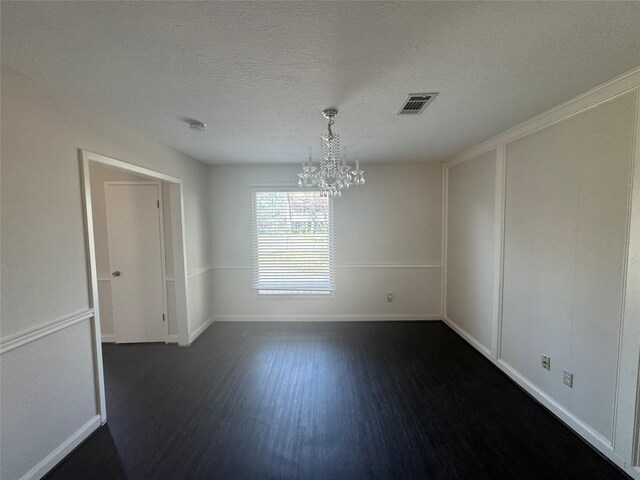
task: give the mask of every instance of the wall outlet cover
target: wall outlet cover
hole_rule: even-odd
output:
[[[571,373],[565,370],[564,372],[563,379],[564,384],[572,388],[573,384],[573,373]]]
[[[551,363],[551,359],[550,356],[546,355],[542,355],[541,364],[542,368],[547,369],[545,370],[550,370]]]

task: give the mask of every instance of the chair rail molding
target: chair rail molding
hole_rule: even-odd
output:
[[[442,263],[404,262],[386,262],[366,263],[336,263],[335,268],[340,269],[414,269],[437,269],[442,268]],[[219,264],[214,264],[206,268],[192,271],[188,274],[192,276],[198,275],[211,269],[218,270],[243,270],[252,268],[250,264],[231,264],[227,265]]]
[[[58,331],[69,327],[83,321],[88,320],[94,317],[94,308],[89,308],[67,315],[25,331],[14,334],[0,340],[0,355],[26,344],[37,340],[43,337],[54,333]]]
[[[203,274],[206,273],[216,267],[213,266],[215,265],[205,265],[207,266],[200,267],[192,270],[187,273],[187,278],[189,278],[190,279]]]

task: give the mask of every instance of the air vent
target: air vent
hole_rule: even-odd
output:
[[[421,93],[419,94],[410,94],[400,110],[397,114],[419,114],[434,100],[438,93]]]

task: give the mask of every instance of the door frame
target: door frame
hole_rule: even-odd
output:
[[[146,177],[152,180],[168,182],[170,186],[171,227],[174,265],[178,342],[179,346],[189,346],[189,323],[186,239],[186,230],[184,208],[184,189],[182,179],[83,149],[78,149],[80,169],[84,219],[84,229],[88,271],[88,279],[91,286],[89,293],[89,306],[93,310],[92,325],[92,338],[94,357],[94,369],[97,380],[96,388],[97,408],[103,425],[107,420],[100,320],[97,269],[92,206],[89,161]]]
[[[104,183],[105,207],[107,208],[106,191],[106,186],[147,186],[154,185],[156,188],[159,204],[157,211],[159,218],[159,232],[161,256],[160,258],[161,266],[162,294],[162,307],[165,323],[164,342],[169,343],[169,323],[167,301],[168,294],[167,290],[166,257],[164,235],[165,237],[163,210],[164,212],[163,199],[162,182],[155,180],[132,180],[126,181],[106,180]],[[111,253],[111,244],[107,241],[107,246],[109,253],[109,269],[111,273],[114,269],[111,263],[112,258]],[[118,334],[116,325],[114,320],[113,325],[114,339],[118,344]],[[113,312],[113,289],[111,289],[111,299],[112,307],[111,311]]]

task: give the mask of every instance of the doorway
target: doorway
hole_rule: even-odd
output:
[[[102,423],[106,422],[105,391],[101,343],[164,342],[187,346],[189,342],[187,300],[187,288],[184,216],[182,179],[88,151],[79,150],[80,158],[85,218],[85,231],[91,288],[90,299],[95,316],[93,330],[96,374],[98,381],[99,407]]]

